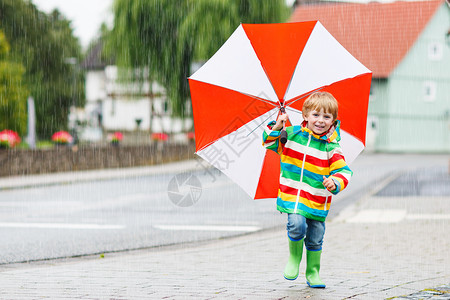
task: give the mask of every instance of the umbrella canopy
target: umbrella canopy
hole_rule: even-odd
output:
[[[117,131],[117,132],[112,133],[108,135],[108,140],[112,142],[118,142],[122,141],[123,137],[123,134],[122,133]]]
[[[159,133],[152,133],[151,138],[152,140],[161,141],[167,141],[169,137],[168,134],[161,132],[157,132]]]
[[[51,138],[53,142],[57,143],[58,144],[67,144],[72,142],[73,141],[73,137],[66,131],[58,131],[53,134]]]
[[[7,129],[6,129],[0,132],[0,146],[3,145],[7,147],[12,148],[16,145],[20,143],[21,140],[19,134],[14,131]]]
[[[292,123],[299,124],[303,121],[301,111],[303,103],[307,96],[315,91],[326,91],[332,93],[339,103],[339,118],[341,122],[341,145],[348,163],[351,163],[364,148],[368,102],[372,73],[349,53],[323,26],[318,20],[308,22],[268,24],[241,24],[219,50],[198,70],[189,78],[194,118],[196,145],[196,153],[228,176],[240,186],[253,198],[276,198],[278,189],[279,169],[279,156],[272,151],[267,151],[262,145],[262,133],[267,122],[276,119],[281,107],[285,107]]]

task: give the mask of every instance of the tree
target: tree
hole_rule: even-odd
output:
[[[0,131],[4,129],[10,129],[15,131],[22,135],[25,133],[27,117],[26,106],[26,102],[27,92],[22,85],[22,77],[25,70],[23,66],[8,60],[8,56],[10,49],[9,44],[5,37],[4,33],[0,30],[0,117]]]
[[[262,1],[258,0],[181,0],[177,1],[167,0],[114,0],[114,27],[108,36],[107,49],[116,55],[116,63],[120,66],[131,68],[142,68],[147,67],[150,71],[151,76],[165,87],[167,95],[170,100],[173,114],[177,116],[186,116],[186,101],[189,97],[189,90],[187,78],[190,74],[192,62],[206,60],[215,52],[238,26],[239,22],[258,23],[281,22],[287,19],[289,11],[283,0]]]
[[[67,127],[67,118],[70,105],[76,100],[77,105],[83,105],[82,101],[84,92],[81,74],[77,74],[76,86],[73,83],[74,67],[66,63],[67,58],[74,57],[81,61],[81,47],[79,42],[74,36],[68,20],[56,10],[48,15],[39,11],[30,1],[20,0],[0,0],[0,26],[3,30],[11,46],[10,59],[24,66],[25,70],[23,84],[34,98],[36,105],[36,116],[37,120],[36,127],[37,132],[40,137],[48,138],[53,132]]]

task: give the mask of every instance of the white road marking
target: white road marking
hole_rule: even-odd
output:
[[[397,223],[403,220],[406,216],[406,210],[394,209],[387,210],[377,209],[369,209],[360,211],[354,216],[347,219],[346,222],[351,223]]]
[[[101,230],[108,229],[123,229],[126,227],[123,225],[101,224],[86,224],[64,223],[23,223],[5,222],[0,223],[0,228],[27,228],[50,229],[103,229]]]
[[[352,216],[345,218],[345,222],[352,223],[398,223],[404,220],[450,220],[450,214],[408,214],[406,210],[396,209],[369,209],[365,210],[361,210]]]
[[[79,207],[83,206],[83,202],[79,201],[65,201],[67,200],[61,201],[56,200],[52,201],[46,201],[32,200],[30,201],[0,201],[0,207],[27,207],[25,208],[33,207],[34,210],[36,206],[37,207],[61,207],[63,206],[64,208],[71,207]]]
[[[411,220],[450,220],[450,214],[408,214],[406,217],[406,219]]]
[[[174,230],[187,231],[222,231],[243,232],[254,232],[259,230],[262,228],[255,226],[238,226],[216,225],[154,225],[154,229],[155,228],[162,230],[171,230],[176,231]]]

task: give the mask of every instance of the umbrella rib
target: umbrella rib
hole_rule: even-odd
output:
[[[302,112],[292,108],[288,107],[285,108],[285,109],[290,111],[293,112],[300,114],[302,114]]]
[[[277,104],[270,100],[264,99],[265,98],[260,98],[260,97],[245,93],[242,93],[242,94],[252,98],[256,100],[258,100],[267,104],[269,104],[275,107],[277,106]]]
[[[278,112],[276,111],[273,113],[254,129],[247,135],[247,137],[251,134],[262,125],[270,118],[276,113]],[[213,144],[221,138],[218,138],[205,145],[201,148],[196,150],[196,154],[197,153],[202,150]],[[273,106],[276,107],[276,105]],[[272,104],[274,103],[269,103]]]
[[[276,111],[270,115],[269,116],[268,118],[267,118],[254,129],[247,135],[247,137],[251,134],[262,125],[266,123],[268,119],[272,117],[275,113],[279,113]]]

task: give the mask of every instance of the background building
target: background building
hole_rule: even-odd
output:
[[[366,4],[332,3],[308,5],[298,5],[290,19],[291,22],[319,20],[336,39],[352,54],[373,72],[373,77],[369,107],[366,142],[368,149],[391,152],[450,152],[450,7],[444,0],[380,3],[373,2]]]
[[[182,120],[171,116],[170,106],[166,97],[164,88],[156,82],[148,79],[148,72],[143,71],[143,80],[132,80],[132,73],[127,74],[119,71],[112,61],[105,61],[101,56],[102,43],[98,42],[87,54],[82,66],[85,71],[86,104],[84,112],[87,125],[80,137],[89,140],[96,140],[101,132],[123,131],[126,135],[138,131],[152,132],[179,133],[190,130],[193,124],[191,119]]]

